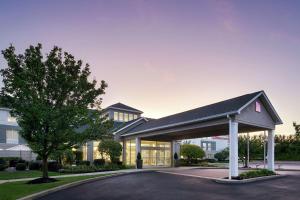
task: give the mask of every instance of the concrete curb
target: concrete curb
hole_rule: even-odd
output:
[[[152,170],[148,170],[146,171],[142,171],[126,172],[122,172],[113,174],[109,174],[101,176],[78,181],[66,184],[56,187],[46,190],[36,193],[23,197],[16,199],[19,200],[33,200],[55,192],[73,187],[81,185],[86,183],[90,183],[96,181],[114,177],[119,176],[130,174],[141,173],[146,173],[151,171]]]
[[[224,184],[245,184],[249,183],[262,181],[281,178],[288,176],[289,175],[271,175],[273,176],[268,176],[253,178],[241,180],[237,180],[221,179],[217,179],[213,180],[217,183]]]

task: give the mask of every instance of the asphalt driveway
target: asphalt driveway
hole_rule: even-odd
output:
[[[66,199],[79,200],[88,199],[92,200],[96,199],[107,200],[127,199],[134,200],[178,200],[187,199],[191,200],[196,199],[223,200],[243,199],[260,200],[275,200],[279,199],[290,200],[294,200],[299,199],[300,195],[300,174],[292,175],[282,178],[260,182],[238,185],[229,185],[219,184],[207,179],[155,172],[147,172],[143,173],[132,174],[109,178],[82,185],[53,193],[40,199],[47,200],[61,200]]]

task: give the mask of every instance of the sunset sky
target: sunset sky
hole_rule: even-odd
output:
[[[277,127],[276,133],[293,134],[294,130],[292,126],[293,121],[300,123],[300,88],[300,0],[249,1],[211,0],[156,0],[147,0],[66,1],[16,1],[0,1],[0,50],[6,49],[11,42],[16,48],[18,53],[23,53],[24,49],[31,44],[43,43],[45,53],[56,45],[71,53],[77,58],[90,63],[93,77],[99,81],[103,79],[107,82],[109,86],[104,97],[103,107],[117,102],[121,102],[144,111],[144,116],[157,118],[259,90],[265,91],[284,122],[284,125]],[[5,67],[6,63],[1,55],[0,60],[1,68]]]

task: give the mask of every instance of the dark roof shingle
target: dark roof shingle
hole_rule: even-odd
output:
[[[260,93],[261,93],[261,91],[253,93],[249,94],[248,94],[234,98],[223,101],[205,106],[194,109],[179,113],[168,116],[154,120],[149,121],[133,129],[126,133],[127,134],[142,131],[159,127],[166,126],[178,123],[182,123],[203,118],[214,116],[237,111],[243,106],[250,101]]]
[[[125,110],[126,110],[138,113],[143,113],[143,112],[139,110],[134,108],[121,103],[117,103],[112,105],[111,105],[106,108],[106,110],[110,108]]]

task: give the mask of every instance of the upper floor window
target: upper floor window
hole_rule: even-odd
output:
[[[114,121],[118,121],[119,118],[118,117],[119,113],[118,112],[114,112],[114,118],[113,116]]]
[[[139,117],[136,115],[134,115],[134,119],[137,119]]]
[[[9,144],[18,144],[19,142],[18,131],[14,130],[6,130],[6,143]]]
[[[133,119],[133,114],[129,114],[129,121],[132,121]]]
[[[119,121],[124,121],[124,114],[123,113],[119,113]]]
[[[124,121],[127,122],[128,122],[128,113],[124,113]]]

